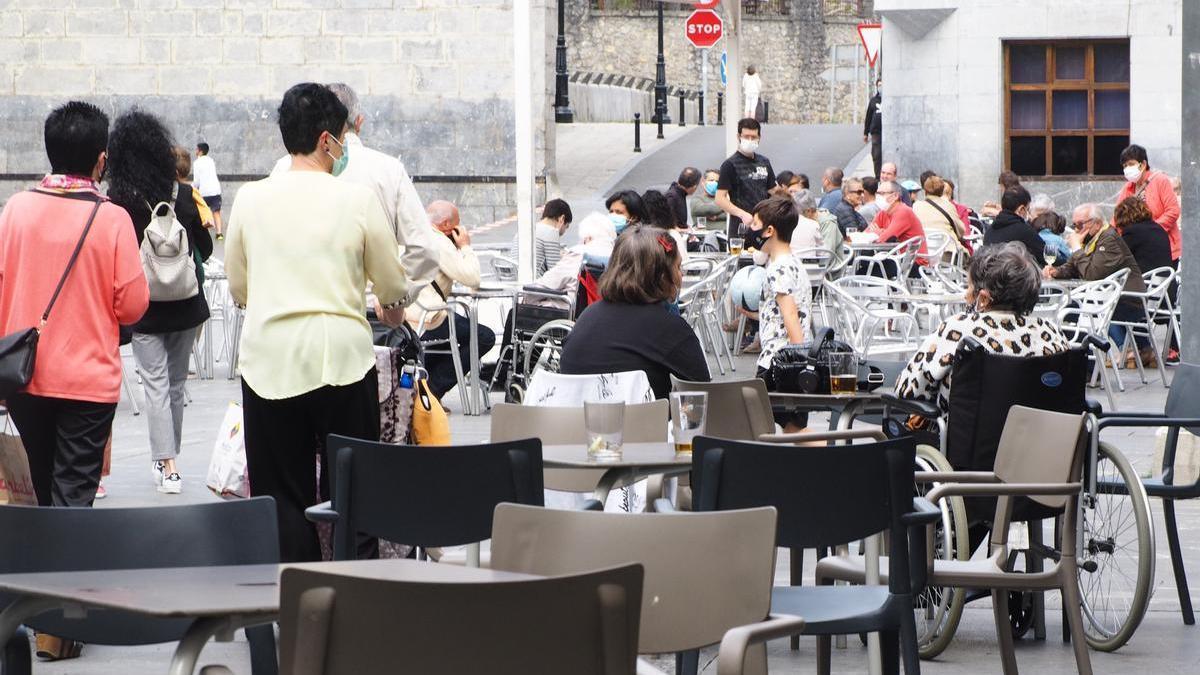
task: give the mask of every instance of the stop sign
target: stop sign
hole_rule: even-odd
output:
[[[714,46],[723,36],[723,22],[719,15],[711,9],[700,9],[693,12],[685,22],[685,36],[696,48],[708,48]]]

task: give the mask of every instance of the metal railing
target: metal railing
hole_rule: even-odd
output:
[[[615,12],[627,11],[632,13],[641,12],[655,12],[661,3],[656,0],[591,0],[591,8],[597,10]],[[743,12],[750,15],[778,15],[785,16],[791,14],[792,0],[742,0]],[[690,12],[695,8],[690,4],[666,4],[666,11]]]

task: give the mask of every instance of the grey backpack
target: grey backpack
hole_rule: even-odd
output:
[[[154,301],[177,301],[191,298],[199,294],[199,283],[196,271],[196,263],[189,249],[187,232],[176,217],[173,206],[178,194],[178,183],[173,188],[171,202],[163,201],[152,207],[150,221],[145,231],[140,250],[143,269],[148,283],[150,299]]]

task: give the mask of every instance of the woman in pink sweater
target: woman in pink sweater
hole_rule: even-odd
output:
[[[99,483],[105,443],[109,437],[119,395],[122,372],[118,348],[118,325],[135,323],[147,309],[149,296],[132,224],[125,210],[100,197],[97,184],[105,169],[109,119],[101,110],[87,103],[71,102],[53,111],[45,122],[45,143],[52,171],[36,189],[12,196],[0,214],[0,336],[37,326],[90,217],[93,223],[41,335],[33,377],[24,391],[10,397],[6,404],[26,448],[33,484],[40,506],[91,506]]]

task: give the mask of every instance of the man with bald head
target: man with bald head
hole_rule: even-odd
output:
[[[437,200],[430,203],[425,210],[433,228],[454,239],[454,231],[459,229],[460,219],[458,208],[451,202],[444,200]],[[469,236],[467,241],[469,245]]]
[[[881,167],[879,180],[880,184],[886,181],[896,182],[899,186],[900,180],[899,181],[898,165],[894,162],[884,162]],[[907,191],[901,190],[899,194],[899,198],[902,203],[911,207],[912,203]]]

